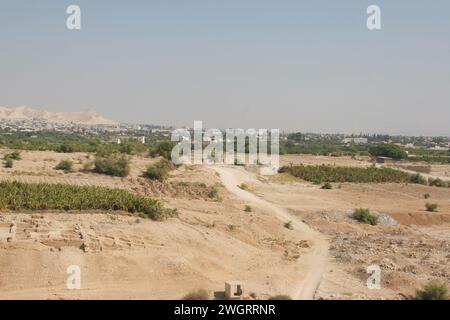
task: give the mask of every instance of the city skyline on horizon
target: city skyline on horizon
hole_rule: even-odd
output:
[[[4,48],[0,53],[3,62],[0,80],[0,105],[11,107],[23,105],[55,112],[75,112],[90,107],[105,117],[122,122],[178,126],[188,126],[198,119],[213,128],[277,128],[291,131],[312,132],[379,133],[407,135],[450,136],[448,121],[450,117],[450,22],[446,14],[450,9],[449,2],[439,0],[430,5],[420,1],[351,1],[340,3],[325,1],[286,1],[276,4],[269,1],[193,1],[188,4],[159,1],[134,1],[132,6],[110,1],[78,1],[82,15],[82,30],[68,31],[65,22],[70,1],[55,2],[46,0],[35,3],[20,0],[5,4],[0,14],[0,35]],[[375,3],[381,7],[382,30],[370,32],[366,27],[366,7]]]
[[[442,134],[432,135],[416,134],[413,133],[409,134],[399,134],[392,132],[373,132],[365,131],[355,132],[342,130],[344,131],[310,131],[292,128],[264,128],[267,129],[279,129],[280,133],[287,134],[293,133],[312,134],[335,135],[342,135],[347,137],[386,135],[394,137],[396,136],[413,137],[444,137],[450,139],[450,135]],[[190,124],[176,126],[169,123],[160,123],[138,122],[121,121],[116,119],[111,119],[107,119],[117,122],[114,124],[96,124],[94,125],[112,126],[129,125],[146,126],[177,129],[175,128],[182,128],[193,129],[192,123]],[[98,113],[94,108],[84,108],[79,110],[60,112],[56,111],[53,113],[78,113],[83,111],[96,113],[99,117],[104,115]],[[54,112],[43,109],[36,109],[29,106],[24,106],[10,107],[0,106],[0,108],[8,108],[12,109],[17,108],[31,108],[37,111],[41,111]],[[220,127],[206,126],[202,129],[215,129],[224,130],[232,127]],[[265,129],[263,128],[251,127],[239,128],[235,127],[234,129]],[[0,116],[0,121],[15,121],[12,119],[5,119]],[[88,124],[80,124],[84,126]],[[14,119],[19,120],[21,119]]]

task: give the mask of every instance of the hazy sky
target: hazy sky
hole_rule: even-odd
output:
[[[48,0],[0,0],[0,105],[9,107],[23,105],[54,111],[75,111],[89,107],[117,121],[159,124],[192,125],[194,120],[202,120],[207,127],[277,128],[319,132],[379,132],[413,134],[450,134],[450,2],[446,0],[399,0],[393,1],[337,0],[270,0],[177,0],[146,1],[80,0],[76,1]],[[71,4],[80,5],[82,12],[82,31],[69,31],[66,27],[66,8]],[[366,27],[366,9],[371,3],[381,6],[382,31],[369,31]]]

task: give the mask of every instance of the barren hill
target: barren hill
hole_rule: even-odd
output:
[[[0,107],[0,119],[5,120],[41,119],[54,123],[71,123],[87,124],[91,125],[96,124],[116,124],[113,120],[105,118],[92,109],[87,109],[76,112],[52,112],[44,110],[38,110],[25,106],[22,106],[14,108]]]

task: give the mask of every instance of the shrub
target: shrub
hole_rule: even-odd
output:
[[[416,293],[416,299],[419,300],[448,300],[449,298],[448,288],[447,287],[444,283],[441,284],[433,282],[424,286],[422,290],[418,290]]]
[[[126,211],[132,213],[140,213],[145,217],[155,220],[160,220],[168,216],[176,215],[176,210],[165,209],[159,202],[151,198],[133,194],[125,190],[93,186],[81,186],[60,184],[30,183],[4,181],[0,183],[0,209],[6,209],[15,211],[28,210],[97,210]]]
[[[13,166],[13,160],[9,158],[5,160],[4,165],[5,168],[12,168]]]
[[[293,229],[292,221],[290,221],[285,223],[284,222],[284,227],[290,230],[294,230]]]
[[[147,178],[153,180],[157,180],[162,181],[166,179],[168,174],[166,169],[155,165],[153,166],[148,167],[144,175]]]
[[[359,209],[355,209],[353,214],[353,218],[363,223],[372,225],[373,226],[378,224],[378,216],[375,215],[370,212],[370,209],[358,208]]]
[[[193,291],[189,293],[182,298],[182,300],[208,300],[210,299],[209,295],[207,291],[203,289],[198,289],[200,290]]]
[[[217,187],[213,186],[208,193],[208,197],[212,199],[218,199],[219,197],[219,192]]]
[[[287,295],[284,295],[280,294],[282,295],[278,295],[272,296],[268,299],[270,300],[292,300],[292,298],[291,297]]]
[[[56,152],[65,153],[73,153],[75,150],[74,146],[66,143],[60,145],[59,146],[56,150]]]
[[[20,160],[22,159],[20,155],[20,152],[16,151],[12,151],[14,152],[5,155],[4,158],[6,160],[10,159],[13,160]]]
[[[124,153],[129,155],[136,154],[140,154],[142,155],[148,152],[148,148],[143,144],[139,142],[133,141],[128,141],[120,144],[118,150],[120,153]]]
[[[428,183],[430,186],[443,187],[448,187],[448,183],[439,178],[433,179],[434,178],[430,178],[428,179]]]
[[[428,185],[428,182],[426,178],[419,174],[415,174],[411,176],[410,181],[412,183],[426,185]]]
[[[56,165],[55,169],[58,170],[62,170],[66,172],[68,172],[72,170],[73,162],[70,160],[62,160]]]
[[[326,189],[328,190],[333,188],[331,184],[328,182],[327,182],[323,185],[322,185],[321,189]]]
[[[96,156],[94,163],[94,172],[113,176],[126,177],[129,173],[129,159],[122,155],[111,154],[107,156]]]
[[[429,193],[425,193],[427,194],[424,194],[424,199],[429,199],[430,198],[430,194]]]
[[[405,150],[401,147],[397,145],[391,144],[380,144],[378,145],[374,145],[369,148],[369,153],[373,156],[378,156],[387,157],[395,159],[404,159],[408,156]]]
[[[244,211],[247,212],[252,212],[252,207],[249,205],[245,205]]]
[[[172,169],[172,165],[169,161],[165,159],[161,159],[160,161],[155,164],[148,167],[144,174],[145,177],[152,180],[157,180],[162,181],[166,179],[168,175],[168,171]]]
[[[243,183],[238,186],[238,187],[243,190],[248,190],[249,188],[249,186],[247,184]]]
[[[438,205],[434,203],[426,203],[425,205],[426,211],[432,212],[436,212],[438,207]]]

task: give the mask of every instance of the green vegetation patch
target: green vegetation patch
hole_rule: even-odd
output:
[[[182,299],[183,300],[208,300],[210,299],[210,295],[209,294],[205,289],[198,289],[200,290],[193,291],[185,295]]]
[[[379,221],[378,216],[375,215],[371,213],[369,209],[359,208],[357,209],[355,209],[353,214],[353,218],[363,223],[373,225],[373,226],[378,224]]]
[[[373,156],[389,157],[390,158],[399,160],[400,159],[406,159],[408,156],[407,152],[400,146],[393,144],[380,144],[376,145],[372,145],[369,149],[369,153]]]
[[[284,295],[283,294],[279,295],[272,296],[267,300],[292,300],[292,298],[288,295]]]
[[[126,156],[122,155],[114,154],[103,156],[98,155],[95,159],[94,164],[94,172],[114,176],[124,177],[128,175],[130,170],[129,164],[129,160]]]
[[[448,182],[443,180],[439,178],[434,178],[436,179],[430,178],[429,177],[428,182],[429,186],[442,187],[447,188],[445,187],[449,187],[449,183]]]
[[[4,158],[6,160],[10,159],[13,160],[20,160],[22,159],[20,153],[21,152],[16,151],[12,151],[14,152],[5,155]]]
[[[169,161],[164,158],[155,164],[148,167],[144,174],[145,177],[152,180],[157,180],[162,181],[166,179],[168,177],[169,171],[173,169],[173,164]]]
[[[66,172],[70,172],[71,171],[73,166],[73,162],[70,160],[61,160],[55,167],[56,170],[62,170]]]
[[[123,211],[134,213],[139,213],[143,216],[155,220],[161,220],[169,216],[175,215],[177,211],[164,208],[159,202],[151,198],[132,194],[125,190],[93,186],[80,186],[60,184],[51,184],[41,183],[31,184],[19,182],[4,181],[0,183],[0,210],[11,210],[15,211],[22,210],[90,210]]]
[[[329,190],[333,189],[332,185],[328,182],[327,182],[323,185],[322,185],[321,189]]]
[[[13,160],[8,158],[9,159],[5,159],[4,163],[4,167],[7,168],[12,168],[13,166]]]
[[[411,179],[410,174],[397,170],[389,168],[380,168],[370,167],[366,168],[352,167],[345,167],[324,165],[316,166],[308,166],[301,165],[297,166],[284,166],[279,171],[280,173],[285,172],[289,173],[294,176],[313,183],[320,184],[325,182],[334,183],[350,182],[357,183],[408,183]]]
[[[149,151],[150,156],[155,157],[161,156],[162,157],[168,160],[172,159],[171,158],[171,154],[172,150],[176,144],[175,142],[169,141],[159,141],[150,148],[150,153]]]
[[[432,212],[436,212],[438,208],[438,205],[435,203],[426,203],[425,205],[426,211]]]
[[[428,183],[427,179],[418,173],[413,175],[412,175],[409,182],[417,184],[428,185]]]
[[[439,283],[433,282],[424,286],[422,290],[418,290],[416,293],[416,299],[419,300],[447,300],[450,298],[449,293],[449,291],[445,283]]]

